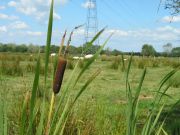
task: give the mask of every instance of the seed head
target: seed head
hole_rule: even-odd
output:
[[[55,74],[55,76],[53,84],[53,92],[56,94],[58,94],[60,90],[62,84],[63,78],[67,63],[67,60],[61,57],[59,57],[57,66]]]

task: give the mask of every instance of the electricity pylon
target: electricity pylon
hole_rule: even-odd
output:
[[[98,26],[97,11],[97,5],[96,0],[88,0],[87,3],[88,12],[87,13],[87,19],[86,26],[85,35],[85,39],[86,43],[90,41],[96,34],[98,31]],[[94,41],[94,45],[99,45],[99,41],[98,39],[95,43]]]

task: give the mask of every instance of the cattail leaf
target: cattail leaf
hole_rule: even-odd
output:
[[[168,134],[164,129],[163,127],[162,130],[164,134],[164,135],[168,135]]]
[[[40,67],[40,56],[38,56],[38,58],[36,66],[35,76],[34,80],[33,85],[31,96],[30,105],[30,116],[29,121],[30,121],[29,125],[30,129],[30,135],[32,133],[33,123],[33,118],[34,110],[36,101],[36,97],[39,81]]]
[[[94,55],[85,65],[79,74],[75,82],[74,87],[79,80],[83,74],[88,68],[95,60],[99,55],[103,49],[106,44],[107,44],[109,40],[112,36],[114,34],[111,34],[100,48]]]
[[[45,93],[43,97],[43,102],[41,108],[41,114],[40,121],[38,126],[36,135],[42,135],[43,133],[44,124],[45,112]]]
[[[162,111],[164,107],[164,105],[162,105],[162,106],[159,110],[158,114],[157,114],[155,119],[151,125],[151,127],[149,133],[150,135],[152,133],[155,128],[156,125],[160,117]]]
[[[163,122],[158,129],[156,133],[156,135],[161,135],[161,131],[162,131],[164,124],[164,120]]]
[[[165,76],[162,80],[161,79],[160,85],[158,90],[160,91],[164,84],[177,72],[177,69],[173,70],[166,75]]]
[[[138,88],[137,87],[136,91],[133,103],[133,109],[136,115],[137,113],[138,105],[138,101],[140,93],[144,79],[145,79],[146,71],[146,69],[144,69],[144,71],[141,77],[141,80],[140,80]]]
[[[4,135],[8,135],[8,126],[7,119],[8,121],[7,114],[7,104],[8,103],[4,102]]]
[[[64,134],[64,130],[68,119],[68,115],[67,115],[63,125],[60,131],[60,134],[58,135],[63,135]]]
[[[8,131],[7,126],[8,128],[7,119],[7,105],[5,101],[5,99],[0,97],[0,134],[5,135],[9,134],[8,133]]]
[[[80,96],[86,89],[93,80],[100,74],[101,70],[99,68],[89,79],[88,81],[87,79],[87,81],[79,91],[76,96],[73,102],[73,105],[75,103]]]
[[[89,51],[89,49],[93,44],[99,37],[104,31],[106,28],[107,27],[104,28],[97,33],[89,43],[86,43],[87,45],[84,51],[82,52],[86,52],[88,49]]]
[[[132,62],[132,58],[133,54],[131,54],[130,60],[128,66],[126,76],[126,89],[128,89],[128,82],[130,70]]]
[[[49,16],[48,29],[47,34],[47,38],[45,52],[45,85],[46,83],[46,82],[48,70],[49,59],[50,53],[51,40],[52,34],[53,20],[53,12],[54,4],[54,0],[52,0],[51,3],[50,11]]]
[[[25,133],[25,132],[26,126],[25,128],[27,117],[26,113],[28,113],[26,111],[28,102],[29,94],[29,92],[26,93],[28,94],[26,94],[22,109],[21,117],[20,128],[19,134],[22,135],[26,134]]]
[[[58,134],[60,130],[62,126],[63,128],[63,123],[65,119],[66,121],[66,117],[68,114],[70,103],[69,97],[68,99],[62,113],[56,125],[53,135],[58,135]]]
[[[4,106],[3,99],[0,98],[0,133],[3,133],[4,131],[4,108],[3,110]]]

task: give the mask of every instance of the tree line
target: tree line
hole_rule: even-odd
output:
[[[157,52],[152,45],[146,44],[143,45],[142,48],[141,52],[134,52],[134,55],[141,56],[158,56],[175,57],[180,57],[180,47],[177,47],[173,48],[172,44],[169,43],[165,45],[164,44],[163,49],[165,51],[161,52]],[[19,45],[12,43],[8,43],[6,44],[0,43],[0,52],[11,52],[28,53],[36,53],[40,50],[41,53],[44,53],[45,47],[44,45],[40,46],[31,44],[28,45],[24,44]],[[123,52],[116,49],[113,50],[109,48],[105,48],[101,53],[102,54],[111,55],[118,56],[116,55],[121,55],[122,53],[127,54],[131,54],[131,52]],[[79,55],[84,51],[86,47],[85,44],[82,48],[82,46],[78,47],[71,45],[69,49],[69,54],[75,55]],[[85,54],[94,54],[100,47],[101,46],[95,45],[90,48],[90,49],[85,52]],[[51,45],[51,53],[58,53],[59,49],[59,46],[53,45]],[[64,47],[63,50],[65,49]]]

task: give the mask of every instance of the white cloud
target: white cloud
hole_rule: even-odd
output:
[[[166,23],[169,22],[167,23],[172,22],[180,22],[180,16],[173,16],[175,17],[171,16],[166,16],[162,18],[161,21]]]
[[[95,4],[92,2],[87,1],[84,3],[82,3],[82,7],[87,8],[95,8]]]
[[[4,14],[0,13],[0,19],[15,20],[19,18],[18,16]]]
[[[44,34],[41,32],[37,32],[27,31],[27,35],[34,36],[42,36]]]
[[[7,27],[5,26],[0,26],[0,32],[7,32]]]
[[[125,40],[135,40],[151,42],[152,41],[173,41],[179,39],[180,32],[180,28],[177,28],[169,26],[164,26],[166,27],[161,27],[154,29],[146,29],[130,30],[113,29],[110,29],[106,30],[104,34],[103,34],[105,37],[111,33],[114,33],[114,35],[113,37],[118,40],[118,39]]]
[[[16,10],[26,15],[32,16],[36,18],[37,20],[42,21],[46,20],[48,17],[50,4],[51,2],[51,0],[18,0],[14,1],[11,1],[7,4],[10,6],[16,8]],[[55,2],[55,6],[56,6],[60,5],[65,4],[69,1],[67,0],[56,0]],[[59,16],[56,12],[54,15],[55,19],[61,19],[60,14]]]
[[[118,29],[110,29],[106,31],[105,30],[105,34],[109,34],[113,33],[117,36],[121,37],[124,36],[128,36],[129,33],[126,31]]]
[[[0,6],[0,10],[2,10],[6,8],[5,6]]]
[[[14,22],[11,24],[10,25],[11,28],[16,29],[25,29],[29,27],[25,22],[19,21],[15,21],[17,22]]]
[[[16,7],[17,5],[18,4],[14,1],[10,1],[9,3],[8,1],[8,6],[12,7]]]

